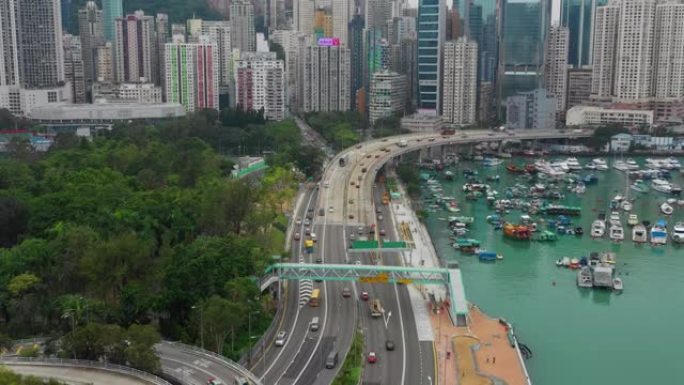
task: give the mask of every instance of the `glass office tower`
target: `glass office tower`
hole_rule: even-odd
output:
[[[440,88],[439,84],[441,63],[440,62],[441,47],[444,39],[445,15],[446,8],[444,0],[419,0],[418,19],[418,88],[418,109],[427,112],[439,113],[440,105]]]
[[[104,33],[106,41],[114,41],[116,32],[115,31],[115,27],[116,19],[123,17],[123,9],[122,0],[103,0],[102,5],[104,24]]]
[[[569,59],[568,64],[577,68],[592,64],[593,23],[596,7],[606,5],[608,0],[562,0],[561,16],[562,26],[569,28]]]
[[[478,79],[482,82],[495,82],[498,64],[499,47],[498,49],[499,34],[498,30],[499,20],[497,9],[497,0],[472,0],[469,5],[468,14],[468,22],[467,24],[469,37],[477,42],[479,63],[478,68]]]

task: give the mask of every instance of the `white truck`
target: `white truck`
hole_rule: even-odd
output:
[[[375,300],[371,301],[370,308],[371,316],[374,317],[378,317],[382,316],[383,310],[379,299],[373,299]]]
[[[401,141],[397,142],[398,147],[406,147],[407,145],[407,141],[405,140],[399,140]]]

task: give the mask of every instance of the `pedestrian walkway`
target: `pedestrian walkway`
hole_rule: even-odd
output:
[[[130,376],[99,370],[49,366],[40,366],[2,363],[14,372],[21,375],[30,375],[42,378],[53,378],[60,381],[75,384],[79,384],[86,383],[92,385],[150,385],[150,382]]]
[[[417,330],[418,340],[421,341],[434,341],[434,333],[430,318],[428,306],[426,306],[426,302],[421,293],[415,286],[409,284],[408,290]]]

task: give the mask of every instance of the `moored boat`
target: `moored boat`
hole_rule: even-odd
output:
[[[601,220],[596,220],[592,223],[591,232],[591,236],[595,238],[599,238],[604,236],[605,232],[606,226],[605,222]]]
[[[670,194],[672,190],[672,184],[666,180],[662,179],[653,179],[651,182],[651,188],[655,190],[656,191],[668,194]]]
[[[632,238],[633,242],[638,243],[644,243],[648,241],[648,233],[646,227],[642,224],[636,224],[632,230]]]
[[[621,292],[623,289],[623,283],[621,279],[622,278],[616,277],[613,280],[613,290]]]
[[[508,238],[519,240],[531,240],[531,232],[528,226],[519,225],[515,225],[510,223],[506,223],[503,227],[504,236]]]
[[[630,189],[639,193],[646,193],[650,190],[647,184],[641,179],[638,179],[634,181],[630,187]]]
[[[660,209],[663,214],[667,215],[671,215],[673,212],[673,207],[671,206],[666,202],[665,202],[661,204]]]
[[[665,245],[667,242],[667,238],[668,234],[667,229],[667,222],[661,219],[656,222],[656,224],[651,228],[650,232],[651,244],[654,245]]]
[[[677,222],[674,226],[672,232],[671,237],[674,243],[680,243],[678,244],[684,243],[684,222]]]
[[[603,171],[608,170],[608,165],[606,161],[604,159],[600,158],[594,158],[591,162],[596,166],[596,170],[598,170]]]
[[[618,242],[624,240],[624,231],[622,226],[618,224],[614,224],[610,226],[609,231],[609,238],[614,241]]]
[[[627,222],[629,226],[634,226],[638,224],[639,222],[637,214],[630,214],[628,218]]]
[[[582,266],[582,267],[577,273],[577,285],[580,287],[585,288],[589,288],[593,287],[593,279],[591,269],[587,266]]]

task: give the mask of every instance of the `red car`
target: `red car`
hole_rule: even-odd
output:
[[[367,301],[369,299],[369,295],[368,292],[363,291],[360,296],[363,301]]]
[[[377,361],[377,357],[375,352],[370,352],[367,357],[367,362],[371,364],[376,363]]]

